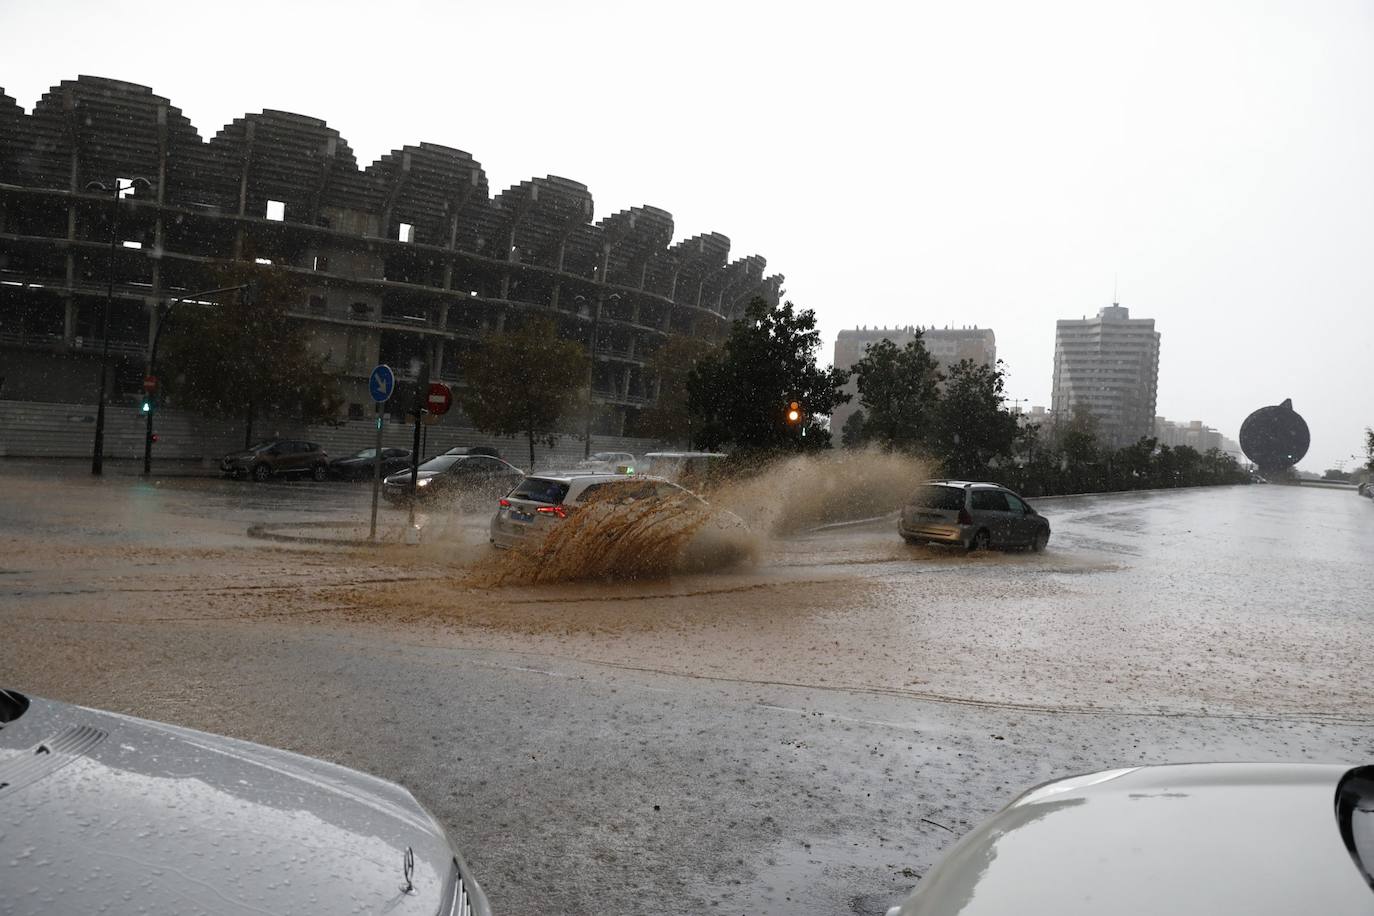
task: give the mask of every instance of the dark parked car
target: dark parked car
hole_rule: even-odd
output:
[[[329,472],[329,457],[318,444],[295,439],[272,439],[260,442],[243,451],[228,454],[221,461],[221,473],[234,478],[249,477],[256,481],[264,481],[275,476],[309,476],[318,481],[326,480]]]
[[[448,450],[443,454],[450,455],[475,455],[486,456],[500,459],[502,457],[500,453],[496,448],[489,446],[472,446],[468,447],[456,447]]]
[[[483,455],[453,455],[445,454],[430,459],[419,466],[417,478],[416,500],[427,501],[438,500],[458,502],[470,505],[487,504],[504,495],[516,486],[524,476],[521,470],[500,459]],[[410,496],[410,470],[404,470],[391,475],[384,480],[383,493],[390,502],[404,503]]]
[[[959,545],[970,551],[992,547],[1029,547],[1037,551],[1043,550],[1049,541],[1050,526],[1048,521],[1014,492],[994,483],[947,480],[932,480],[921,486],[913,499],[902,511],[899,523],[899,533],[908,543],[929,542]]]
[[[366,448],[346,457],[329,461],[329,471],[331,476],[343,480],[371,480],[374,474],[375,459],[377,452],[377,448]],[[389,447],[381,449],[383,477],[399,471],[409,466],[411,454],[409,449]]]
[[[0,912],[21,916],[110,913],[296,913],[300,914],[389,913],[398,916],[489,916],[486,898],[441,826],[404,787],[338,765],[226,737],[0,690],[0,868]]]

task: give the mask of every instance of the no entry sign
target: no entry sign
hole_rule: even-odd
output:
[[[438,382],[434,382],[429,385],[425,407],[430,414],[437,416],[445,414],[452,405],[453,397],[451,389],[445,384]]]

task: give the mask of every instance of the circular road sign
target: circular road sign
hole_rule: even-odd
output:
[[[395,374],[388,365],[382,364],[375,367],[371,374],[369,381],[369,390],[371,397],[375,402],[382,403],[388,400],[391,396],[395,386]]]
[[[432,382],[429,387],[425,407],[430,414],[440,416],[446,413],[452,405],[453,397],[451,389],[447,385],[440,382]]]

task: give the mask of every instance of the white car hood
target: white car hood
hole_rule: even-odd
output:
[[[251,914],[435,914],[451,877],[453,855],[441,827],[399,786],[332,764],[228,738],[34,698],[26,713],[0,730],[0,910],[6,914],[102,913]],[[413,849],[412,890],[404,892],[406,848]]]
[[[923,880],[915,893],[891,913],[895,916],[932,916],[936,914],[1046,916],[1205,914],[1364,916],[1374,912],[1374,897],[1342,841],[1334,809],[1336,787],[1348,765],[1198,764],[1118,770],[1051,783],[1027,793],[961,840]]]

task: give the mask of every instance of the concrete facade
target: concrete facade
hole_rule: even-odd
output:
[[[464,355],[488,333],[499,332],[531,316],[551,318],[565,337],[595,346],[594,383],[598,434],[621,435],[658,390],[647,361],[670,333],[721,339],[752,297],[777,303],[782,280],[756,255],[729,261],[730,239],[712,231],[673,244],[673,216],[653,206],[634,207],[593,222],[593,198],[584,184],[554,176],[530,179],[490,196],[485,172],[467,152],[428,143],[398,148],[362,169],[345,139],[318,118],[271,110],[238,118],[206,142],[178,109],[143,85],[85,76],[55,86],[27,113],[0,91],[0,358],[1,398],[90,403],[95,393],[110,250],[112,208],[118,213],[109,340],[115,379],[111,404],[137,402],[158,303],[212,286],[216,272],[229,262],[266,262],[287,269],[307,290],[291,308],[338,376],[347,417],[371,410],[365,380],[373,364],[386,361],[405,378],[417,360],[429,361],[433,377],[461,386]],[[150,182],[113,205],[112,194],[87,189],[93,181],[112,187],[137,177]]]
[[[1075,406],[1083,405],[1097,417],[1102,444],[1114,448],[1130,444],[1153,433],[1158,381],[1160,338],[1152,319],[1130,319],[1129,310],[1115,303],[1100,310],[1097,317],[1057,321],[1051,411],[1057,417],[1069,419]]]
[[[937,361],[942,371],[965,359],[991,367],[996,361],[996,344],[994,331],[977,327],[947,328],[907,326],[891,328],[859,328],[840,330],[834,348],[833,366],[849,370],[864,357],[867,347],[886,338],[899,347],[904,347],[920,332],[927,350]],[[843,390],[854,396],[850,402],[839,406],[832,415],[830,428],[837,444],[845,422],[859,408],[857,382],[852,377]]]

